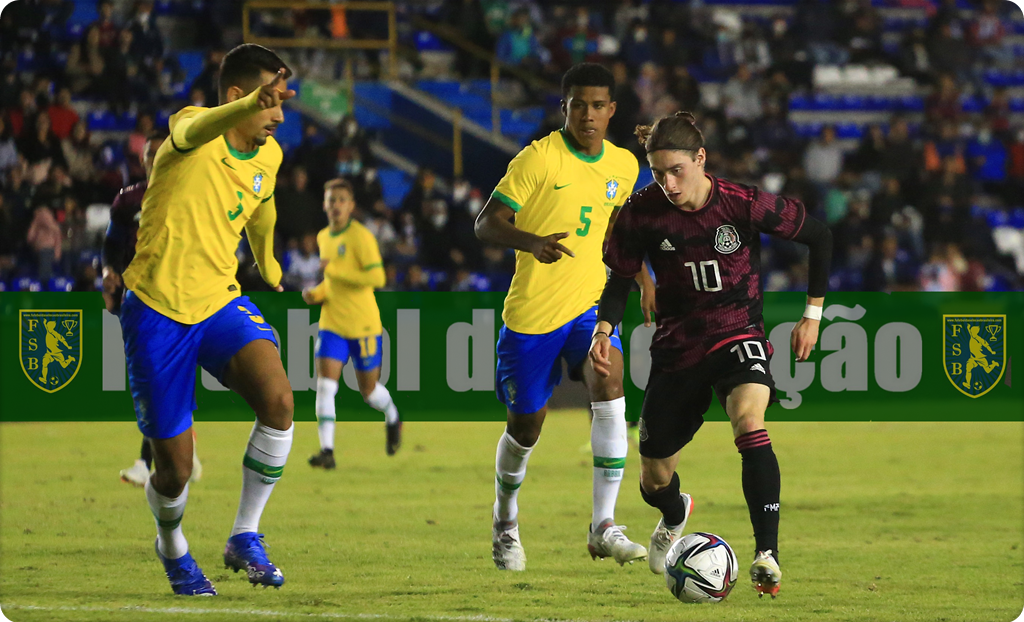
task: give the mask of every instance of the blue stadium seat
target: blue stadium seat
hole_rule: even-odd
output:
[[[74,8],[67,21],[71,24],[86,26],[91,23],[97,21],[99,17],[97,6],[97,0],[77,0],[73,3]]]
[[[188,92],[192,87],[192,84],[202,71],[205,64],[205,60],[206,54],[202,51],[192,51],[188,52],[179,52],[176,56],[178,62],[185,76],[182,82],[182,88],[175,94],[178,96],[187,96]]]
[[[296,147],[302,142],[303,134],[303,123],[301,114],[294,111],[288,111],[285,115],[285,119],[283,123],[278,126],[275,134],[275,138],[281,145],[284,151],[287,152]]]
[[[11,291],[34,292],[38,292],[43,291],[42,284],[37,280],[31,277],[21,277],[14,280],[11,284]]]
[[[806,95],[800,94],[791,94],[789,101],[789,110],[806,110],[810,109],[811,103],[810,99]]]
[[[1009,101],[1009,108],[1011,112],[1024,112],[1024,98],[1011,98]]]
[[[960,102],[964,113],[975,113],[983,111],[986,105],[985,100],[979,97],[962,96]]]
[[[47,291],[52,292],[68,292],[72,291],[74,284],[73,280],[65,277],[52,277],[47,284]]]
[[[898,108],[900,111],[907,112],[920,112],[924,110],[924,98],[920,96],[912,95],[900,97]]]
[[[378,169],[378,173],[383,191],[383,198],[388,207],[392,209],[397,209],[401,206],[401,202],[408,193],[412,186],[412,180],[403,171],[393,168],[386,167]]]
[[[87,124],[91,131],[112,131],[116,129],[117,124],[117,120],[114,114],[108,111],[98,110],[94,110],[88,113]]]
[[[421,52],[426,51],[450,51],[452,48],[438,37],[430,32],[424,31],[418,31],[415,36],[416,49]]]
[[[1009,224],[1012,227],[1024,230],[1024,207],[1017,207],[1011,212]]]
[[[1010,214],[1006,211],[999,209],[993,209],[986,216],[989,227],[994,228],[1004,226],[1009,226],[1010,222]]]
[[[863,95],[850,94],[842,96],[840,104],[841,109],[851,111],[863,110],[867,108],[867,100]]]
[[[637,180],[633,190],[634,192],[648,185],[654,181],[652,170],[647,166],[641,166]]]

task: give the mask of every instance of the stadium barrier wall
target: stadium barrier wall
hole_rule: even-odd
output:
[[[807,362],[795,363],[789,345],[789,332],[802,313],[806,297],[798,293],[766,293],[765,325],[775,351],[770,364],[781,402],[768,411],[768,420],[823,421],[1024,421],[1024,380],[1012,381],[1012,358],[1024,359],[1024,292],[999,293],[833,293],[827,299],[818,345]],[[133,421],[119,321],[104,310],[100,293],[16,293],[0,293],[0,421]],[[504,293],[379,292],[377,297],[385,330],[382,377],[407,421],[502,421],[506,416],[494,393],[495,347]],[[305,305],[298,293],[251,293],[251,297],[279,338],[282,359],[295,394],[296,420],[314,420],[315,383],[312,354],[320,308]],[[621,329],[625,356],[625,386],[630,419],[637,418],[650,368],[649,346],[654,328],[643,327],[637,294],[633,294]],[[197,420],[251,420],[252,414],[243,401],[204,371],[197,374]],[[338,403],[339,420],[377,420],[379,416],[359,399],[352,366],[346,366]],[[723,421],[726,417],[715,399],[706,419]],[[41,366],[50,349],[48,380],[40,382]],[[65,342],[45,332],[46,317]],[[969,324],[980,329],[972,347]],[[972,367],[972,377],[965,390],[967,365]]]

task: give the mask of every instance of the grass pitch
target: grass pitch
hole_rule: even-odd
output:
[[[116,474],[135,458],[140,436],[132,423],[6,424],[0,427],[0,605],[11,620],[161,621],[374,619],[497,622],[520,620],[752,621],[889,620],[1007,622],[1019,616],[1024,600],[1024,481],[1024,425],[1017,423],[769,423],[783,475],[780,545],[785,579],[778,601],[759,600],[744,577],[721,605],[680,605],[644,563],[621,568],[609,560],[594,563],[586,552],[592,470],[590,455],[579,450],[588,438],[588,421],[583,410],[551,414],[520,493],[521,535],[529,559],[526,573],[499,573],[490,561],[490,529],[495,447],[501,423],[407,423],[404,446],[396,457],[385,457],[383,424],[347,423],[337,425],[337,471],[312,470],[305,459],[317,450],[315,423],[298,423],[291,461],[262,519],[271,556],[288,580],[280,591],[250,588],[243,575],[225,572],[219,559],[237,507],[241,460],[250,426],[236,423],[198,423],[199,450],[205,466],[203,480],[192,485],[183,525],[195,557],[220,592],[219,598],[174,598],[152,549],[155,528],[142,491],[119,482]],[[687,531],[709,531],[725,537],[738,554],[745,576],[754,542],[740,485],[740,463],[726,423],[708,423],[686,451],[679,467],[684,489],[694,495],[696,508]],[[616,516],[633,540],[646,544],[659,516],[639,498],[637,453],[632,447]]]

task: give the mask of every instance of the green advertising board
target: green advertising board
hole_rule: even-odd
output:
[[[1012,359],[1024,360],[1024,292],[1004,293],[834,293],[828,297],[818,345],[807,362],[795,363],[788,343],[792,325],[802,314],[805,298],[799,293],[768,293],[765,297],[765,326],[775,350],[770,366],[781,402],[769,409],[768,420],[833,421],[1015,421],[1024,419],[1024,382],[1012,383]],[[118,319],[105,311],[99,293],[25,293],[0,293],[0,421],[129,421],[134,419]],[[505,414],[494,393],[495,348],[504,293],[381,293],[376,294],[385,331],[382,376],[407,421],[459,421],[504,420]],[[297,420],[314,420],[313,348],[320,308],[306,306],[298,293],[255,293],[250,296],[279,337],[282,359],[294,392]],[[637,294],[633,294],[622,327],[626,395],[630,419],[637,417],[650,367],[649,347],[654,328],[643,327]],[[252,414],[243,401],[205,372],[197,372],[197,420],[252,420]],[[374,420],[380,416],[359,400],[353,370],[347,365],[338,401],[339,420]],[[706,417],[710,420],[726,419],[716,402]]]

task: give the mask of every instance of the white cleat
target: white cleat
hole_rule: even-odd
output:
[[[780,588],[782,573],[778,564],[772,555],[772,550],[758,551],[750,569],[751,581],[760,599],[766,593],[770,595],[772,599],[776,598]]]
[[[517,523],[500,522],[494,519],[492,530],[492,558],[497,568],[501,570],[524,571],[526,566],[526,558],[525,551],[520,542]]]
[[[120,470],[120,477],[121,481],[132,484],[137,487],[144,487],[150,475],[149,471],[144,460],[137,459],[131,468]]]
[[[668,551],[674,542],[682,535],[687,521],[693,510],[693,502],[691,496],[685,493],[680,493],[687,508],[682,523],[670,530],[664,523],[664,519],[660,520],[651,537],[648,558],[650,570],[656,574],[663,574],[665,570],[665,562]]]
[[[201,463],[196,452],[194,450],[193,454],[192,467],[192,472],[189,479],[190,482],[197,482],[201,480],[203,471],[203,468]]]
[[[622,533],[627,527],[615,525],[610,519],[601,523],[598,533],[591,529],[588,535],[588,550],[591,555],[592,559],[611,557],[622,567],[627,562],[631,564],[635,561],[641,561],[647,557],[647,550],[641,545],[631,541]]]

